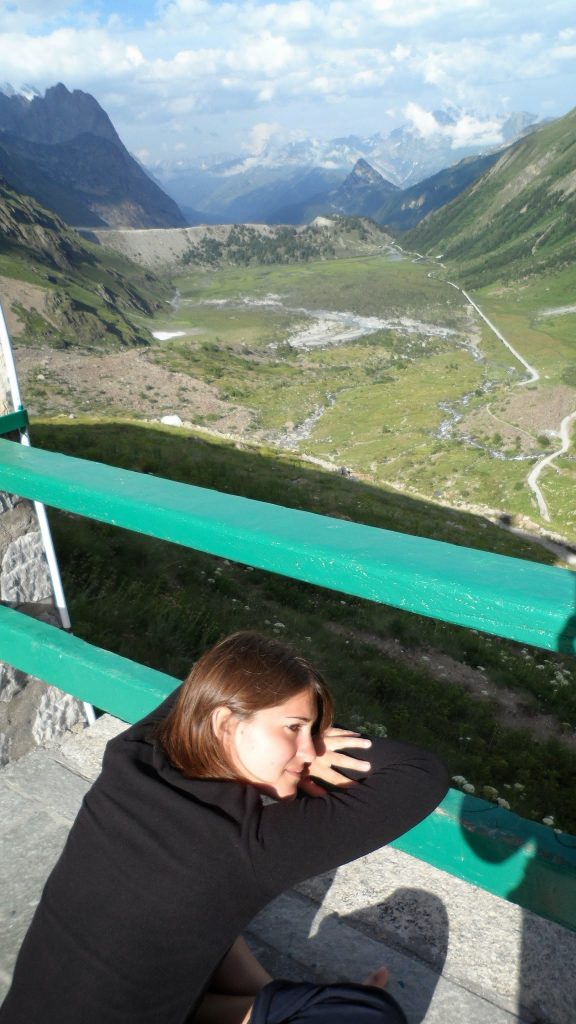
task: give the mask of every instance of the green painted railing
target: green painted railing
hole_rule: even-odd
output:
[[[11,413],[5,414],[0,416],[0,435],[5,435],[16,430],[25,431],[28,427],[28,417],[27,412],[23,407]]]
[[[339,520],[147,476],[0,440],[0,488],[48,505],[329,588],[552,650],[576,651],[576,576],[565,570]],[[397,848],[576,930],[576,837],[556,836],[551,830],[479,800],[451,791],[436,813],[395,843]],[[9,608],[0,606],[0,640],[3,660],[127,721],[134,721],[157,705],[179,681],[103,650]]]
[[[576,652],[576,575],[557,568],[331,518],[118,469],[109,466],[34,449],[0,440],[0,488],[88,517],[312,583],[443,620],[553,650]]]

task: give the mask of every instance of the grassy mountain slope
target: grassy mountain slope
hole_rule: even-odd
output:
[[[461,193],[498,160],[498,154],[491,154],[467,158],[410,187],[389,196],[373,215],[376,221],[393,229],[405,231],[415,227],[431,212],[444,206]]]
[[[20,194],[0,179],[0,298],[9,321],[10,332],[22,343],[45,344],[69,347],[74,345],[114,347],[147,343],[149,335],[133,324],[133,315],[151,315],[169,293],[168,288],[148,272],[84,240],[52,213],[41,207],[31,198]]]
[[[406,236],[407,244],[421,250],[443,254],[445,259],[457,264],[460,278],[464,283],[478,287],[499,280],[504,282],[562,269],[574,263],[576,256],[576,239],[574,228],[576,214],[576,109],[562,118],[537,129],[526,138],[510,147],[492,168],[450,204],[428,217],[413,231]]]
[[[398,194],[400,190],[375,169],[365,159],[359,159],[353,169],[337,187],[321,191],[307,199],[294,204],[283,205],[275,212],[274,221],[301,224],[309,222],[319,215],[333,216],[338,215],[373,218],[377,221],[376,212],[389,197]]]

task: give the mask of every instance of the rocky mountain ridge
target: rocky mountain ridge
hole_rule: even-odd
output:
[[[135,325],[133,317],[150,315],[169,291],[150,274],[125,261],[122,266],[104,250],[85,241],[55,214],[43,208],[30,197],[23,196],[0,178],[0,298],[12,332],[19,342],[64,346],[102,346],[110,348],[146,344],[149,339],[147,333]]]
[[[301,224],[312,222],[315,217],[339,215],[354,217],[368,217],[376,219],[375,214],[383,203],[391,196],[400,193],[400,189],[385,178],[363,158],[357,161],[349,175],[337,187],[318,193],[305,202],[281,208],[275,216],[278,222]]]
[[[69,224],[82,226],[147,227],[183,227],[186,221],[176,204],[144,171],[123,145],[108,116],[94,97],[79,90],[70,91],[61,83],[48,89],[43,97],[36,95],[29,97],[0,90],[0,172],[10,185],[24,194],[30,195],[57,213]]]
[[[407,189],[400,189],[389,182],[363,159],[358,162],[351,173],[339,187],[317,194],[307,201],[280,209],[276,214],[279,223],[303,224],[308,223],[317,216],[328,215],[362,216],[369,217],[379,224],[396,231],[406,231],[416,226],[429,212],[445,205],[466,188],[500,157],[496,154],[468,158]]]
[[[46,90],[44,96],[35,95],[31,98],[18,94],[7,95],[0,90],[0,130],[10,132],[28,141],[55,145],[72,140],[79,135],[86,133],[107,139],[117,145],[123,145],[108,116],[94,97],[80,90],[69,91],[61,82]]]
[[[193,224],[207,218],[212,222],[253,221],[282,222],[282,212],[339,187],[360,160],[364,160],[386,180],[404,190],[463,160],[497,150],[518,138],[536,121],[535,115],[524,113],[487,117],[471,114],[454,106],[429,115],[425,133],[412,120],[385,135],[378,132],[370,136],[350,135],[332,139],[305,138],[285,143],[278,142],[274,137],[258,152],[240,156],[205,158],[193,163],[155,164],[152,169],[160,183],[182,208],[194,208]]]

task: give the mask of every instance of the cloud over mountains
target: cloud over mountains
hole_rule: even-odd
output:
[[[28,82],[42,89],[60,80],[93,93],[104,105],[133,151],[162,147],[166,154],[182,147],[191,154],[228,148],[236,152],[255,124],[279,124],[287,132],[301,128],[310,135],[323,127],[327,136],[350,131],[366,132],[390,128],[408,118],[424,133],[433,130],[431,111],[449,102],[483,112],[479,123],[463,122],[452,138],[455,150],[481,130],[490,138],[490,115],[512,109],[532,109],[541,116],[561,114],[573,104],[570,88],[576,39],[572,0],[557,0],[529,9],[521,0],[426,0],[290,0],[286,2],[197,0],[57,1],[48,8],[38,0],[25,0],[17,5],[0,0],[3,29],[0,46],[3,76],[13,83]]]

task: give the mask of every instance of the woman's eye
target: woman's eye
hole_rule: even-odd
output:
[[[293,732],[298,732],[300,729],[300,725],[296,723],[288,726],[288,729]]]

